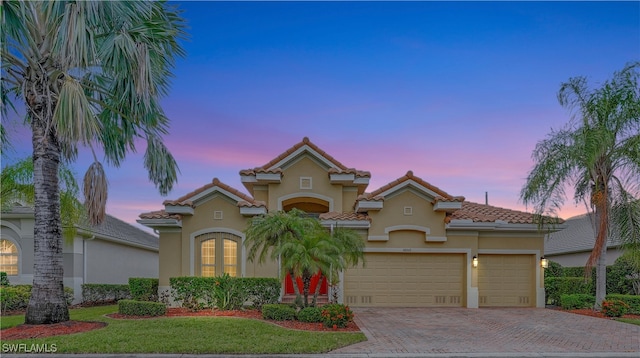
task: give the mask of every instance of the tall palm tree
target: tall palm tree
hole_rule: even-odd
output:
[[[552,131],[548,137],[537,144],[533,154],[535,165],[529,174],[520,195],[523,203],[534,204],[538,214],[554,214],[564,201],[566,184],[575,188],[574,198],[577,203],[584,201],[587,207],[595,212],[596,242],[586,265],[588,273],[596,265],[596,307],[599,308],[606,295],[606,248],[610,233],[615,232],[625,235],[622,239],[630,243],[640,243],[640,224],[637,201],[639,195],[640,169],[640,89],[638,82],[640,63],[632,63],[614,74],[613,78],[595,89],[589,89],[585,77],[572,78],[560,87],[558,98],[561,105],[575,111],[575,115],[565,128]]]
[[[95,159],[84,178],[85,207],[91,223],[96,224],[104,220],[107,186],[104,170],[95,153],[101,151],[109,165],[119,166],[129,151],[135,150],[139,137],[147,142],[144,163],[151,181],[158,187],[161,194],[166,195],[177,179],[177,164],[160,138],[167,131],[168,121],[161,108],[159,98],[168,92],[168,81],[176,56],[183,56],[183,50],[177,41],[184,35],[184,24],[177,11],[163,2],[149,1],[10,1],[1,2],[0,13],[2,24],[1,38],[2,68],[1,109],[5,114],[12,100],[24,101],[27,120],[32,132],[34,185],[35,196],[34,263],[33,289],[25,317],[26,324],[41,324],[61,322],[70,319],[63,293],[63,278],[58,167],[61,161],[74,161],[80,147],[91,149]]]
[[[245,231],[245,244],[248,248],[248,257],[252,262],[257,255],[259,262],[264,262],[268,256],[275,261],[279,261],[284,275],[289,275],[292,280],[296,297],[296,303],[301,306],[309,306],[310,285],[312,277],[318,273],[325,276],[330,272],[338,272],[346,268],[357,265],[363,258],[364,241],[361,236],[352,230],[344,228],[335,229],[330,231],[323,227],[318,219],[307,216],[303,211],[296,209],[286,212],[274,212],[254,219]],[[303,284],[303,292],[301,293],[296,283],[297,277],[301,277]],[[318,284],[312,303],[315,304],[320,284]]]

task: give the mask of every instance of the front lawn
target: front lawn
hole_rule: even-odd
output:
[[[622,322],[631,324],[638,325],[640,326],[640,318],[616,318],[616,320]]]
[[[345,346],[366,340],[363,333],[333,332],[317,332],[289,330],[261,321],[249,319],[226,317],[164,317],[149,319],[112,319],[103,315],[117,312],[117,306],[102,306],[100,307],[82,308],[70,310],[71,320],[100,321],[109,323],[105,328],[78,334],[66,335],[37,339],[5,341],[14,344],[25,343],[29,346],[35,344],[52,346],[54,343],[58,353],[179,353],[200,354],[204,353],[217,354],[263,354],[324,353]],[[2,317],[1,328],[8,328],[23,323],[25,316]]]

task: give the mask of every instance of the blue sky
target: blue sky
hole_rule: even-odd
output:
[[[109,213],[133,224],[141,212],[160,209],[163,200],[176,198],[217,178],[243,191],[237,171],[262,165],[306,136],[345,165],[372,172],[369,192],[405,174],[407,170],[453,195],[463,195],[470,201],[483,202],[486,191],[491,205],[530,211],[518,201],[519,192],[532,165],[531,153],[536,143],[547,135],[551,128],[561,128],[572,114],[557,103],[556,95],[561,83],[574,76],[586,76],[594,87],[631,61],[640,60],[640,5],[634,2],[193,2],[178,2],[189,25],[190,39],[183,43],[188,56],[178,61],[170,93],[162,103],[173,124],[165,141],[176,157],[181,171],[177,186],[166,199],[160,196],[149,181],[141,163],[144,144],[119,168],[107,168],[110,184]],[[15,148],[12,157],[28,156],[31,143],[28,137],[15,121],[9,125]],[[569,199],[560,214],[564,218],[586,211]],[[92,159],[82,154],[74,167],[80,179]]]

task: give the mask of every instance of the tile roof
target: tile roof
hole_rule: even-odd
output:
[[[337,167],[343,170],[347,170],[348,168],[340,162],[311,142],[308,137],[304,137],[302,141],[296,144],[261,167],[259,167],[263,169],[267,169],[272,167],[280,161],[284,159],[288,156],[293,153],[300,148],[306,145],[318,153]]]
[[[407,181],[412,180],[417,183],[438,194],[435,200],[456,201],[464,201],[464,197],[458,196],[453,196],[449,194],[437,187],[430,184],[419,177],[414,175],[410,169],[405,175],[381,187],[370,193],[366,193],[363,195],[358,197],[358,200],[381,200],[380,194],[385,192],[390,189]]]
[[[509,209],[502,208],[489,205],[475,203],[467,201],[462,201],[462,208],[453,212],[449,218],[451,220],[471,220],[474,222],[495,222],[496,220],[500,220],[514,224],[534,224],[534,215],[531,213]]]
[[[586,251],[592,251],[596,238],[594,227],[593,214],[583,214],[569,218],[565,222],[566,228],[562,230],[549,234],[545,235],[545,255],[561,254],[566,253]],[[608,247],[614,247],[620,244],[619,240],[614,239],[609,241]]]
[[[323,213],[319,215],[319,220],[328,220],[349,221],[371,221],[368,215],[352,212],[326,212],[328,213]]]
[[[265,206],[264,202],[257,201],[251,197],[232,187],[222,182],[218,178],[214,178],[211,183],[205,185],[193,191],[186,194],[175,200],[166,200],[163,205],[190,206],[194,206],[189,199],[207,190],[216,186],[235,195],[239,197],[244,201],[254,206]]]
[[[181,220],[182,216],[178,214],[169,214],[163,209],[164,210],[160,210],[144,213],[142,213],[138,216],[142,219],[172,219]]]

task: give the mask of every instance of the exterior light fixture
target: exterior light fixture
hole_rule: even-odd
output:
[[[472,259],[472,266],[475,268],[477,268],[478,264],[478,260],[477,256],[474,255]]]
[[[540,262],[541,267],[546,269],[547,267],[548,269],[549,264],[549,260],[547,259],[543,256],[542,255]]]

